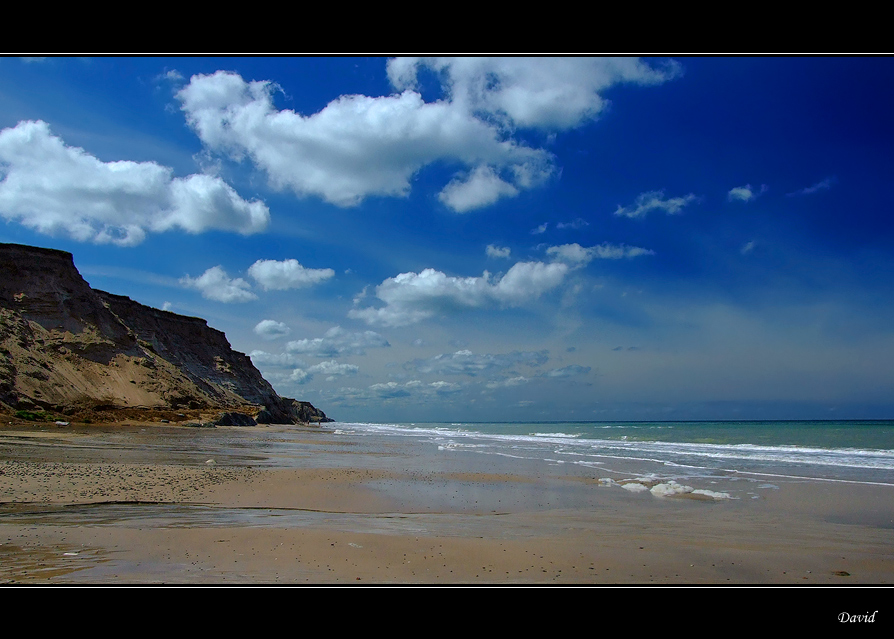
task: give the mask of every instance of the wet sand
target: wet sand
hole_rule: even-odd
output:
[[[716,501],[637,494],[598,482],[603,472],[536,468],[454,455],[447,458],[315,428],[285,427],[195,429],[171,425],[134,424],[78,426],[0,426],[0,584],[522,584],[881,585],[894,583],[894,487],[814,482],[787,482],[754,498]]]

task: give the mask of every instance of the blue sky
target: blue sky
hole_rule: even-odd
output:
[[[310,401],[340,421],[887,418],[894,416],[894,222],[894,59],[869,57],[491,58],[7,58],[0,61],[0,240],[67,250],[89,284],[151,306],[205,318],[253,361],[280,394]]]

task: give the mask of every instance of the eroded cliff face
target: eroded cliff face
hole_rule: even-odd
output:
[[[144,306],[126,297],[92,289],[76,270],[71,253],[13,244],[0,244],[0,403],[15,409],[42,409],[71,414],[84,410],[147,409],[240,411],[272,424],[331,420],[308,403],[278,396],[245,354],[233,351],[223,332],[208,327],[206,321]]]

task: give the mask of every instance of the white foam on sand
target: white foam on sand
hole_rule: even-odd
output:
[[[669,497],[687,495],[698,495],[710,498],[715,500],[728,499],[733,498],[727,493],[723,492],[719,492],[703,489],[694,489],[690,486],[682,485],[672,480],[668,482],[657,484],[650,489],[650,492],[657,497]]]
[[[654,485],[649,491],[654,495],[660,497],[664,497],[689,493],[693,492],[693,488],[691,486],[687,486],[680,484],[672,480],[671,481]]]
[[[621,487],[631,492],[643,492],[649,490],[648,486],[635,482],[630,482],[622,484],[621,483]]]
[[[704,495],[710,497],[715,500],[730,499],[734,499],[729,493],[723,492],[710,491],[710,490],[697,489],[692,491],[693,494]]]
[[[660,481],[652,475],[624,481],[619,483],[610,478],[599,478],[599,484],[605,486],[618,486],[630,492],[639,493],[648,491],[656,497],[671,497],[691,495],[703,499],[721,500],[728,499],[734,499],[729,493],[694,488],[690,486],[681,484],[673,480]]]

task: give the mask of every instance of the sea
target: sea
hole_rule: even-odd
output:
[[[616,481],[639,479],[647,486],[662,482],[705,486],[717,479],[748,479],[753,482],[780,481],[844,482],[894,486],[894,420],[827,420],[819,421],[667,421],[558,422],[328,423],[324,428],[356,438],[412,442],[428,451],[424,458],[444,470],[452,454],[479,455],[485,468],[491,465],[509,473],[515,464],[529,472],[534,468],[562,467],[576,469],[576,474]]]
[[[382,513],[293,508],[223,507],[189,503],[95,503],[0,512],[0,523],[165,527],[300,526],[358,532],[390,532],[419,535],[493,536],[495,521],[503,538],[537,538],[560,534],[567,528],[622,531],[642,519],[651,523],[685,508],[704,513],[754,512],[750,505],[766,504],[771,517],[792,517],[792,508],[819,509],[826,520],[894,529],[890,506],[894,479],[894,420],[838,421],[726,421],[484,422],[400,423],[334,422],[314,426],[228,427],[201,429],[170,426],[119,428],[83,427],[75,440],[62,442],[71,463],[103,463],[112,451],[117,462],[256,467],[260,468],[349,469],[371,495],[381,495],[395,510]],[[40,459],[46,438],[10,441],[27,449],[31,459]],[[93,567],[94,573],[78,573],[80,579],[105,579],[104,569]],[[806,483],[822,490],[785,490],[792,484]],[[107,570],[121,571],[121,565],[111,562]]]

